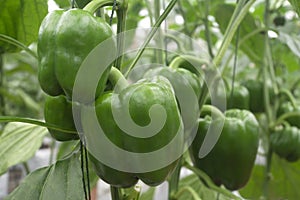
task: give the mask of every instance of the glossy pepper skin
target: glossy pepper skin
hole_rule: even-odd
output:
[[[296,107],[293,106],[291,102],[285,102],[281,104],[278,110],[278,116],[279,116],[286,113],[293,112],[300,112],[300,104],[298,103],[296,103]],[[286,120],[291,126],[295,126],[299,128],[300,128],[300,116],[293,116],[286,118]]]
[[[218,119],[213,121],[210,116],[206,116],[205,118],[200,120],[197,134],[190,148],[190,152],[191,158],[195,166],[196,167],[204,171],[214,182],[217,186],[223,184],[228,190],[236,190],[243,187],[248,181],[255,161],[258,145],[259,138],[258,133],[259,126],[255,117],[251,112],[244,110],[233,109],[225,112],[225,122],[220,137],[210,153],[205,157],[200,159],[198,156],[200,148],[210,125],[214,126],[214,124],[221,122]]]
[[[40,26],[38,40],[38,53],[39,69],[38,76],[39,82],[43,90],[50,96],[56,96],[64,93],[68,98],[72,98],[72,90],[77,73],[83,61],[90,52],[100,43],[113,35],[112,29],[110,27],[103,19],[92,16],[89,12],[79,9],[72,9],[67,11],[57,10],[52,12],[47,15]],[[96,93],[96,98],[104,89],[110,68],[108,67],[99,82]],[[113,42],[107,49],[107,56],[113,55],[117,46]],[[86,91],[83,88],[82,95],[84,96]]]
[[[265,103],[264,90],[264,84],[262,81],[250,79],[242,83],[242,85],[246,87],[248,89],[250,98],[250,102],[249,107],[250,107],[250,111],[254,113],[261,113],[265,111]],[[268,86],[268,90],[270,98],[270,102],[271,104],[274,96],[274,93],[271,87],[272,86]]]
[[[218,92],[217,97],[226,99],[226,109],[242,109],[249,110],[250,98],[249,92],[247,88],[241,85],[237,85],[237,83],[234,87],[233,92],[231,97],[231,92],[228,88],[225,95],[223,91],[216,91]],[[206,103],[209,104],[211,104],[211,100],[212,99],[208,98]],[[215,105],[213,106],[217,106],[219,105]],[[221,111],[226,111],[224,110],[223,110]],[[219,109],[221,109],[220,107]]]
[[[144,75],[144,77],[149,77],[162,76],[168,79],[173,87],[175,92],[176,97],[179,103],[187,100],[191,103],[194,103],[193,107],[191,107],[187,113],[185,110],[182,110],[181,113],[183,120],[184,126],[186,130],[195,129],[197,119],[199,115],[198,110],[199,110],[198,101],[200,96],[201,90],[201,86],[200,79],[193,73],[186,69],[180,68],[162,67],[158,67],[153,69],[149,69]],[[192,89],[192,93],[188,93],[190,87]],[[179,106],[180,109],[180,103]],[[189,108],[184,108],[187,109]]]
[[[113,96],[112,92],[105,93],[96,100],[95,107],[97,117],[102,129],[109,140],[122,149],[130,152],[143,153],[153,152],[162,148],[168,144],[175,136],[178,132],[180,140],[177,145],[177,150],[183,146],[183,141],[184,137],[183,130],[179,131],[182,123],[173,90],[170,84],[165,78],[159,77],[151,79],[143,79],[123,89],[118,95],[118,101],[112,101]],[[177,164],[178,160],[161,169],[156,170],[145,173],[131,173],[119,171],[103,164],[91,155],[90,154],[91,161],[98,176],[108,183],[116,187],[122,187],[124,188],[133,186],[140,178],[146,185],[154,186],[158,185],[164,181],[170,175]],[[112,112],[112,107],[117,110],[125,106],[129,99],[129,110],[130,116],[136,125],[145,126],[150,123],[149,110],[153,105],[157,104],[162,105],[166,112],[167,117],[162,129],[153,136],[145,138],[132,136],[120,129],[116,122]],[[173,152],[164,152],[158,159],[164,159]],[[134,161],[130,161],[129,164],[138,165],[142,165],[146,163],[134,163]],[[117,158],[119,159],[128,162],[123,158]],[[140,132],[141,136],[143,136],[144,132]],[[119,156],[112,153],[112,156]]]
[[[290,162],[294,162],[300,159],[300,131],[297,127],[289,126],[288,126],[277,130],[270,135],[271,146],[274,152],[280,157],[285,159]]]
[[[226,101],[227,107],[227,109],[242,109],[249,110],[249,103],[250,99],[249,92],[247,88],[241,85],[235,85],[234,88],[232,95],[232,97],[230,91],[227,92],[226,98],[227,102]]]
[[[72,111],[72,103],[66,99],[66,97],[62,95],[55,97],[48,96],[46,99],[44,107],[44,116],[45,120],[47,123],[55,125],[62,128],[66,130],[75,131],[76,131],[76,129],[73,118]],[[68,133],[48,128],[48,129],[50,133],[53,138],[59,141],[64,141],[75,140],[79,139],[79,138],[78,134],[76,134]]]

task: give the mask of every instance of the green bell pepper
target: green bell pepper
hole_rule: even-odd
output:
[[[255,160],[258,147],[259,135],[258,137],[259,125],[255,117],[251,112],[244,110],[233,109],[225,112],[225,120],[223,118],[218,118],[214,120],[209,116],[199,120],[199,125],[196,136],[190,147],[190,155],[195,167],[196,167],[204,171],[214,182],[217,186],[223,184],[228,190],[236,190],[244,186],[249,179]],[[199,151],[209,127],[210,126],[214,126],[222,122],[224,120],[224,125],[220,137],[210,153],[203,158],[199,158]]]
[[[65,93],[68,98],[71,98],[75,79],[78,71],[82,63],[87,56],[98,44],[111,37],[113,34],[112,30],[108,24],[101,18],[95,17],[89,12],[79,9],[72,9],[68,11],[58,10],[52,12],[47,15],[40,26],[38,40],[38,54],[39,68],[38,77],[41,87],[48,95],[55,96]],[[96,97],[99,96],[104,89],[110,69],[110,67],[108,67],[100,79],[96,93]],[[116,50],[116,46],[115,42],[111,42],[111,44],[107,49],[107,56],[115,55]],[[83,96],[85,96],[87,88],[83,88],[81,92]]]
[[[44,114],[45,122],[62,128],[66,130],[72,131],[76,132],[76,128],[74,122],[72,112],[72,103],[66,99],[66,97],[62,95],[55,97],[48,96],[46,99],[44,107]],[[75,140],[79,139],[79,138],[78,134],[67,133],[49,128],[48,130],[53,138],[59,141],[64,141]]]
[[[226,101],[227,107],[227,109],[242,109],[249,110],[249,102],[250,98],[248,89],[245,87],[241,85],[234,85],[234,89],[232,93],[232,96],[230,91],[227,92],[226,98],[227,102]]]
[[[300,130],[296,127],[286,126],[286,127],[279,129],[275,130],[270,136],[271,146],[274,152],[280,157],[285,159],[290,162],[294,162],[298,160],[300,157]]]
[[[172,87],[167,79],[162,77],[156,77],[152,79],[143,79],[131,85],[127,86],[117,94],[117,100],[113,100],[114,94],[111,92],[106,92],[97,99],[95,103],[95,108],[98,120],[101,127],[107,138],[115,145],[123,150],[138,153],[146,153],[155,151],[160,149],[167,145],[175,136],[178,132],[180,140],[176,146],[179,150],[183,146],[184,134],[182,128],[182,122],[177,104]],[[132,187],[140,178],[146,185],[155,186],[163,182],[172,172],[176,166],[179,158],[170,164],[160,169],[142,173],[133,173],[120,171],[112,168],[102,163],[93,156],[92,152],[90,152],[90,158],[97,174],[100,177],[109,184],[116,187]],[[166,121],[162,124],[162,128],[153,136],[145,136],[146,133],[141,131],[136,133],[142,137],[134,137],[120,128],[115,120],[113,113],[113,109],[121,113],[123,108],[129,109],[130,117],[137,126],[145,127],[153,120],[149,116],[160,119],[161,114],[153,109],[153,105],[160,105],[165,110],[166,116]],[[133,165],[141,166],[146,163],[139,163],[132,161],[127,161],[123,161]],[[159,159],[164,159],[164,156],[171,156],[169,151],[164,155],[160,155]],[[123,120],[128,120],[128,116],[122,116]],[[118,155],[112,152],[112,156],[118,156]],[[125,158],[119,158],[120,160]]]
[[[296,103],[296,104],[294,107],[291,102],[288,101],[281,104],[278,110],[278,116],[291,112],[300,112],[300,107],[299,103]],[[300,116],[294,115],[296,116],[291,116],[286,119],[286,120],[291,126],[295,126],[299,128],[300,128]]]
[[[234,87],[233,92],[228,88],[226,88],[226,91],[221,91],[217,89],[215,92],[217,92],[216,96],[220,99],[223,98],[225,99],[226,97],[226,109],[242,109],[249,110],[249,103],[250,97],[249,92],[247,88],[241,85],[235,84]],[[211,98],[208,98],[206,102],[206,104],[211,104]],[[217,106],[219,105],[213,105],[224,111],[226,110],[224,110]],[[223,93],[227,92],[226,93],[226,94]]]
[[[201,91],[201,87],[200,80],[195,74],[185,69],[181,68],[162,67],[158,67],[153,69],[149,69],[144,75],[144,77],[149,77],[162,76],[168,79],[174,89],[175,94],[178,101],[179,108],[180,108],[185,130],[192,130],[196,126],[199,115],[199,107],[198,103]],[[181,109],[180,103],[184,103],[188,101],[188,104],[182,104],[183,108]]]
[[[264,84],[262,81],[250,79],[246,81],[241,84],[246,87],[248,89],[250,97],[250,102],[249,107],[250,105],[250,111],[254,113],[261,113],[265,111],[265,103],[264,88]],[[275,94],[271,86],[269,84],[268,87],[268,91],[270,99],[270,102],[272,105]]]

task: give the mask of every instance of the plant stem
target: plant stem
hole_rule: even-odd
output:
[[[52,141],[50,145],[50,150],[49,165],[51,165],[52,164],[54,156],[54,151],[56,146],[56,142],[53,138]]]
[[[0,41],[4,41],[5,42],[13,45],[24,50],[29,53],[29,54],[35,58],[37,58],[37,56],[35,52],[30,49],[25,45],[17,40],[13,38],[3,34],[0,34]]]
[[[31,171],[30,170],[30,166],[29,168],[28,162],[23,162],[23,166],[25,170],[26,175],[28,175]]]
[[[224,39],[219,50],[213,60],[214,65],[217,66],[220,64],[225,53],[232,40],[234,35],[238,28],[240,24],[248,12],[248,11],[252,5],[256,0],[249,0],[244,6],[245,0],[240,0],[237,6],[237,7],[234,12],[230,22],[226,30]],[[240,13],[239,11],[240,9]]]
[[[2,51],[1,47],[0,50],[0,88],[3,88],[4,86],[4,64],[3,59],[4,51]],[[2,94],[0,94],[0,115],[5,115],[5,105],[4,98]]]
[[[121,192],[119,188],[112,186],[110,186],[111,194],[111,196],[112,200],[121,200],[122,198]]]
[[[116,87],[117,91],[119,91],[127,87],[129,84],[123,75],[117,68],[113,67],[112,66],[111,72],[110,70],[109,76],[108,78],[110,82],[111,82],[114,87]]]
[[[208,187],[215,191],[228,197],[232,199],[240,199],[240,198],[236,196],[227,190],[224,189],[215,185],[212,181],[209,176],[199,169],[192,166],[189,163],[185,162],[184,162],[183,166],[190,170],[200,177],[200,178],[204,180]]]
[[[285,119],[296,116],[300,116],[300,112],[294,111],[296,112],[289,112],[282,115],[272,124],[270,125],[270,129],[274,128],[276,126],[282,124],[285,120]]]
[[[173,59],[169,65],[169,67],[174,68],[172,69],[177,69],[181,64],[187,61],[194,66],[195,70],[199,76],[201,73],[200,67],[203,65],[208,65],[209,63],[210,62],[204,59],[201,59],[194,56],[188,55],[181,55],[179,56],[178,56],[174,59]],[[197,66],[199,67],[196,67]]]
[[[207,113],[206,112],[210,113],[214,113],[218,118],[225,118],[224,114],[217,108],[215,106],[209,105],[203,105],[201,109],[201,112]]]
[[[48,128],[63,132],[73,134],[77,134],[77,132],[76,131],[66,130],[51,124],[40,121],[33,119],[23,118],[19,117],[7,116],[0,116],[0,123],[3,122],[19,122],[24,123],[31,124]]]
[[[154,24],[153,19],[154,19],[152,10],[151,9],[151,4],[149,0],[146,0],[145,5],[146,5],[146,9],[147,9],[150,22],[151,27],[153,27]]]
[[[182,158],[181,158],[178,164],[169,181],[169,190],[168,195],[169,193],[169,199],[170,199],[175,195],[178,190],[180,177],[180,173],[182,165]]]
[[[297,105],[296,100],[293,96],[289,90],[285,89],[280,89],[278,94],[283,94],[289,98],[289,100],[294,108],[297,108]]]
[[[179,52],[185,53],[187,52],[182,42],[178,40],[179,39],[175,36],[171,34],[165,33],[164,37],[167,39],[173,40],[176,44],[178,48]]]
[[[210,30],[208,17],[209,13],[210,5],[210,1],[204,1],[205,7],[205,15],[204,20],[205,32],[205,36],[208,48],[209,54],[212,60],[214,57],[214,56],[212,48],[212,43]]]
[[[179,192],[174,195],[174,199],[179,199],[180,195],[181,197],[186,191],[186,193],[190,193],[192,196],[193,200],[201,200],[201,199],[197,193],[196,193],[194,189],[188,186],[186,186],[182,188],[178,191]]]
[[[274,67],[270,47],[270,43],[268,33],[269,28],[270,10],[270,2],[269,0],[265,0],[265,10],[264,21],[267,31],[265,35],[265,59],[263,60],[264,65],[262,70],[263,74],[264,86],[264,102],[266,110],[267,119],[267,123],[270,124],[276,119],[276,113],[274,112],[272,107],[270,103],[269,89],[267,81],[269,77],[270,78],[271,78],[274,91],[275,94],[278,94],[278,88],[276,84],[276,79],[274,71]],[[265,197],[268,198],[269,194],[269,186],[270,176],[269,176],[271,168],[272,155],[273,153],[271,148],[269,136],[270,136],[270,129],[265,133],[267,134],[268,144],[266,166],[265,170],[263,188],[263,192]],[[275,105],[276,103],[276,98],[275,100]],[[269,69],[269,74],[268,72]]]
[[[171,12],[177,1],[178,0],[171,0],[171,1],[167,7],[159,18],[154,25],[154,28],[152,28],[145,41],[140,48],[136,56],[125,74],[125,77],[127,77],[132,69],[133,69],[143,53],[146,47],[149,43],[154,35],[156,33],[157,29],[166,18],[170,12]]]
[[[155,40],[157,47],[155,48],[156,62],[157,63],[163,63],[164,60],[163,59],[162,49],[164,48],[163,45],[164,38],[163,37],[162,31],[160,27],[158,27],[156,41]],[[161,8],[160,4],[160,0],[154,0],[154,13],[155,21],[159,21],[158,20],[160,16],[160,12]]]
[[[84,10],[85,10],[91,13],[95,13],[98,9],[106,6],[112,6],[114,4],[114,0],[92,0],[91,2],[86,5],[83,9]],[[122,2],[123,4],[122,0],[117,0],[117,6],[121,6]]]
[[[128,4],[127,0],[123,0],[123,4],[122,5],[117,11],[117,16],[118,20],[117,25],[117,43],[118,57],[115,63],[115,67],[119,69],[121,69],[122,65],[125,40],[124,34],[122,34],[126,29],[126,17],[128,8]]]

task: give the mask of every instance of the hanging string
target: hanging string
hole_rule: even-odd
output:
[[[72,0],[71,3],[71,8],[75,8],[75,0]]]
[[[113,4],[112,11],[110,18],[109,24],[112,25],[112,22],[115,10],[116,10],[117,2],[117,0],[114,0]]]
[[[234,102],[232,102],[234,90],[234,86],[236,75],[237,62],[238,56],[238,51],[239,41],[240,29],[240,25],[237,30],[235,45],[234,60],[233,73],[231,85],[230,102],[229,106],[231,107],[233,106],[232,103]],[[238,4],[238,0],[237,0],[237,2]]]
[[[90,183],[89,168],[88,155],[87,150],[88,149],[84,148],[85,158],[86,169],[87,183],[87,192],[88,190],[89,199],[91,199],[91,198],[90,194],[91,196]]]
[[[86,200],[90,200],[90,193],[88,196],[87,192],[88,193],[87,191],[85,179],[84,164],[84,157],[83,144],[81,140],[80,141],[80,148],[81,164],[82,180],[83,186],[85,198]]]

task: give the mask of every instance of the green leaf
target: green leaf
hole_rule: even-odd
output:
[[[225,197],[222,195],[218,195],[218,193],[206,187],[199,179],[195,174],[192,174],[180,180],[179,186],[179,190],[178,191],[182,190],[184,188],[189,187],[195,191],[196,191],[199,197],[204,200],[209,199],[230,200],[228,199],[230,198]],[[194,199],[191,193],[187,191],[185,192],[179,196],[178,200],[194,200]]]
[[[271,171],[270,178],[269,186],[268,190],[269,192],[267,199],[292,199],[290,200],[296,199],[300,199],[300,192],[299,188],[300,182],[300,161],[293,163],[288,162],[283,159],[281,159],[274,155],[272,161]],[[239,192],[246,198],[257,199],[264,194],[262,190],[264,178],[264,174],[265,166],[255,166],[250,180],[246,187]]]
[[[300,61],[298,56],[295,56],[295,54],[288,45],[279,38],[272,42],[272,54],[275,66],[279,69],[282,68],[287,71],[287,74],[290,75],[295,75],[294,73],[298,71],[299,71],[299,69]],[[298,51],[299,56],[300,54],[300,48],[299,50],[295,49],[296,53]],[[289,37],[292,43],[292,35],[286,37]],[[284,52],[286,53],[281,53]],[[290,73],[292,72],[293,74]],[[281,75],[283,74],[278,74]]]
[[[263,32],[259,31],[257,31],[257,29],[261,28],[257,26],[254,17],[249,13],[248,12],[244,19],[240,25],[239,35],[240,39],[239,38],[240,45],[239,47],[250,59],[259,64],[262,62],[264,53],[264,36]],[[218,6],[216,10],[215,16],[218,23],[222,32],[225,33],[226,29],[228,25],[235,8],[233,5],[225,4],[223,4]],[[235,42],[235,40],[232,41]],[[253,32],[256,31],[258,32]]]
[[[39,126],[20,123],[8,123],[5,127],[0,137],[0,175],[7,171],[8,168],[14,165],[25,161],[32,157],[36,151],[41,147],[42,141],[44,137],[47,133],[47,129]]]
[[[300,0],[289,0],[290,4],[292,5],[294,9],[300,17]]]
[[[299,58],[300,58],[300,36],[295,34],[287,33],[283,31],[281,31],[280,30],[278,39],[283,43],[287,45],[294,54],[295,55]]]
[[[139,199],[140,200],[153,200],[155,192],[155,187],[150,187],[146,192],[142,193]]]
[[[47,0],[35,0],[31,1],[25,0],[0,0],[1,7],[0,8],[0,33],[7,35],[27,45],[28,45],[37,40],[38,32],[40,24],[43,19],[48,11]],[[4,47],[6,51],[12,51],[16,48],[0,41],[0,46]]]
[[[20,200],[18,199],[27,200],[51,200],[55,199],[60,200],[65,199],[80,200],[84,199],[84,195],[82,181],[82,177],[79,158],[79,154],[74,154],[67,159],[61,160],[52,165],[51,166],[39,169],[28,175],[23,181],[20,186],[13,191],[5,200]]]

